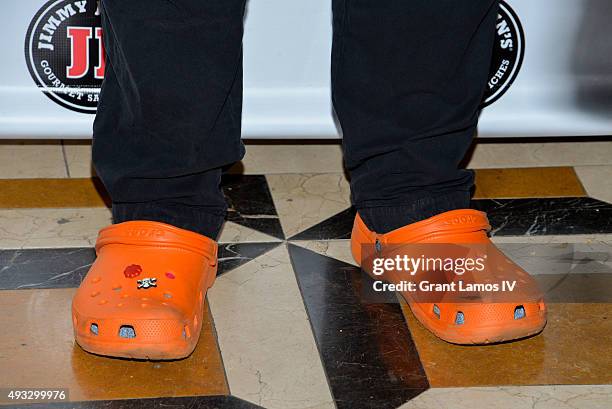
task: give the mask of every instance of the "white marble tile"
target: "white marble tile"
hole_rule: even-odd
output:
[[[278,144],[268,143],[264,144],[246,143],[246,154],[242,162],[236,165],[231,169],[231,173],[258,174],[299,173],[343,173],[343,162],[340,141],[329,141],[329,143],[286,143]]]
[[[578,176],[589,196],[612,204],[612,164],[606,166],[578,166],[574,168]],[[612,163],[612,155],[608,161]]]
[[[525,167],[566,166],[591,165],[610,165],[612,156],[612,141],[589,141],[567,142],[540,142],[534,138],[533,142],[523,143],[492,143],[477,139],[475,148],[467,166],[471,168],[502,168]]]
[[[409,402],[401,406],[401,409],[550,409],[608,409],[612,407],[612,385],[553,385],[549,386],[492,387],[466,388],[438,388],[430,389]]]
[[[22,209],[0,210],[0,248],[5,249],[34,248],[89,247],[94,245],[99,229],[111,223],[110,209],[105,208],[80,208],[76,209]]]
[[[67,174],[60,141],[55,142],[37,141],[26,141],[22,142],[2,141],[0,144],[0,179],[31,178],[66,178]]]
[[[0,249],[37,248],[84,247],[90,247],[94,245],[99,230],[111,223],[111,217],[110,210],[106,208],[78,208],[74,209],[0,209]],[[277,242],[279,239],[232,222],[226,222],[219,237],[219,242],[227,243],[232,242]]]
[[[69,171],[70,177],[75,178],[88,178],[96,175],[93,169],[91,159],[92,158],[91,151],[91,141],[64,141],[64,149],[66,161]]]
[[[243,243],[248,242],[276,242],[281,241],[277,238],[266,234],[250,228],[238,224],[233,222],[225,222],[220,232],[218,239],[218,243],[234,243],[239,242]]]
[[[334,408],[333,403],[300,292],[290,262],[287,248],[283,245],[219,277],[209,292],[208,297],[231,393],[238,397],[271,409],[324,408]]]
[[[599,242],[595,243],[508,243],[501,243],[497,243],[500,250],[525,270],[534,275],[555,274],[610,274],[612,270],[612,242],[606,243]]]
[[[282,174],[266,176],[275,205],[286,237],[290,237],[350,207],[350,190],[348,182],[343,173],[330,173],[326,174]]]

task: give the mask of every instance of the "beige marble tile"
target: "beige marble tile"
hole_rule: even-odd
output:
[[[578,176],[589,196],[612,204],[612,154],[609,159],[609,165],[603,166],[578,166],[574,168]]]
[[[65,159],[69,170],[70,177],[77,178],[88,178],[96,175],[95,171],[93,168],[91,158],[92,158],[91,151],[91,141],[87,140],[88,141],[65,141],[64,144]]]
[[[523,143],[493,143],[482,140],[477,140],[473,153],[468,163],[468,167],[473,168],[535,167],[556,166],[601,165],[610,165],[612,158],[612,141],[589,141],[567,142],[539,142],[535,138],[533,142]]]
[[[341,146],[339,140],[322,143],[268,143],[246,142],[246,154],[242,161],[232,167],[230,173],[259,174],[292,173],[317,172],[326,173],[343,171]],[[65,141],[66,158],[71,177],[89,177],[94,175],[91,164],[91,141]]]
[[[110,209],[104,208],[79,208],[77,209],[24,209],[0,210],[0,248],[5,249],[34,248],[83,247],[90,247],[94,245],[99,229],[111,223]]]
[[[60,141],[25,141],[21,142],[17,141],[0,141],[0,179],[31,178],[62,178],[67,177],[66,167],[65,165]]]
[[[172,396],[227,395],[228,390],[223,367],[208,309],[205,304],[201,334],[195,352],[186,359],[171,361],[153,361],[114,359],[87,353],[74,342],[71,318],[71,302],[76,289],[2,290],[0,300],[0,326],[11,331],[0,331],[0,388],[69,388],[69,400],[74,401],[111,399],[135,399]],[[0,404],[9,403],[4,395],[0,400]],[[54,407],[74,407],[74,405],[60,404]]]
[[[209,290],[208,298],[226,371],[231,393],[238,397],[271,409],[314,408],[334,408],[333,403],[306,312],[290,262],[287,250],[284,245],[218,278],[214,287]]]
[[[476,187],[473,199],[527,198],[585,197],[586,193],[573,168],[567,167],[543,167],[482,169],[475,169],[475,183]]]
[[[469,159],[468,168],[530,167],[586,165],[610,165],[612,156],[612,141],[541,142],[541,139],[534,138],[533,142],[515,143],[510,138],[508,142],[488,142],[484,139],[476,140],[475,150]],[[338,173],[343,171],[341,146],[339,142],[330,141],[325,144],[267,144],[247,144],[247,153],[242,164],[235,167],[232,171],[252,174],[295,173]]]
[[[234,166],[230,172],[237,173],[256,174],[299,173],[338,173],[343,171],[343,162],[340,141],[329,140],[324,143],[309,142],[295,143],[288,141],[282,144],[246,142],[246,154],[242,162]]]
[[[320,241],[292,241],[291,243],[310,250],[322,255],[336,259],[352,265],[357,266],[357,264],[352,256],[350,248],[350,240],[324,240]]]
[[[348,182],[343,173],[330,173],[326,174],[289,174],[267,175],[268,184],[286,237],[290,237],[350,207],[350,191]]]
[[[277,238],[233,222],[225,222],[218,237],[218,242],[223,243],[232,243],[239,242],[243,243],[248,242],[276,242],[281,241]]]
[[[543,142],[535,137],[533,142],[516,143],[511,141],[502,143],[498,142],[488,142],[484,139],[476,140],[475,148],[468,162],[468,168],[536,167],[551,166],[610,165],[612,156],[612,141]],[[243,161],[232,168],[232,173],[259,174],[298,173],[343,173],[342,153],[339,141],[327,141],[323,143],[310,142],[306,143],[277,143],[273,141],[261,143],[247,141],[247,152]],[[92,177],[90,141],[65,141],[66,160],[72,177]],[[21,166],[27,169],[26,165],[22,163]]]
[[[430,389],[409,402],[401,406],[401,409],[491,409],[495,408],[504,409],[609,409],[612,405],[612,385],[600,385],[560,386],[552,385],[550,386],[496,387],[476,388],[438,388]]]
[[[612,323],[608,318],[612,313],[612,304],[605,302],[564,302],[567,296],[574,296],[576,291],[581,292],[579,288],[570,288],[560,281],[561,292],[565,293],[559,302],[547,302],[547,325],[540,334],[519,341],[478,346],[450,344],[439,339],[419,322],[402,298],[401,306],[431,387],[489,387],[500,386],[575,385],[612,384],[612,345],[607,341],[612,335]],[[605,297],[609,297],[603,288],[609,288],[609,279],[607,283],[600,284],[598,289]],[[585,280],[584,284],[589,287],[592,280]],[[567,282],[572,283],[570,274]]]

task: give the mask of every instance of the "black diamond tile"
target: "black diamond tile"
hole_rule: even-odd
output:
[[[218,276],[234,269],[273,249],[281,244],[281,242],[274,242],[270,243],[230,243],[220,244],[218,255],[219,261]]]
[[[28,408],[43,409],[171,409],[257,409],[261,407],[252,403],[242,400],[233,396],[197,396],[193,397],[189,397],[134,399],[110,400],[100,400],[96,401],[40,403],[23,405],[12,405],[2,406],[3,408],[14,409]]]
[[[284,239],[284,235],[265,176],[261,175],[228,175],[223,175],[222,184],[222,188],[228,203],[228,211],[226,219],[236,223],[253,229],[280,239]]]
[[[362,280],[370,280],[361,273],[359,268],[294,245],[288,245],[292,263],[305,304],[333,396],[338,408],[358,409],[363,408],[374,409],[395,408],[429,388],[426,376],[400,307],[394,298],[385,303],[364,303],[359,296],[361,287],[368,284]]]
[[[612,204],[586,197],[566,198],[505,199],[484,199],[472,200],[471,207],[487,213],[492,229],[490,233],[494,236],[525,236],[587,234],[612,234]],[[343,211],[293,236],[289,240],[317,240],[346,239],[350,237],[355,211],[351,208]]]
[[[78,287],[95,259],[95,251],[91,248],[79,248],[63,249],[54,249],[0,250],[0,289],[17,289],[74,288]],[[223,274],[272,249],[281,243],[220,243],[218,252],[219,260],[218,274]]]
[[[471,203],[475,209],[487,212],[492,228],[492,236],[507,236],[511,235],[524,236],[583,234],[601,234],[612,233],[612,205],[592,198],[582,197],[578,198],[550,198],[528,199],[491,199],[475,200]]]
[[[38,249],[16,250],[0,250],[0,289],[62,288],[69,288],[78,287],[95,259],[95,252],[93,248],[65,248],[63,249]]]
[[[351,207],[311,227],[304,231],[293,236],[288,240],[321,240],[344,239],[350,238],[352,228],[354,219],[356,213],[354,208]]]

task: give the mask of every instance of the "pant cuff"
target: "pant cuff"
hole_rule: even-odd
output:
[[[369,229],[380,234],[384,234],[409,224],[423,220],[448,211],[460,209],[468,208],[470,203],[470,191],[455,191],[453,192],[438,194],[426,194],[413,200],[408,202],[385,206],[374,206],[364,207],[356,206],[360,216]]]
[[[146,203],[113,203],[112,210],[113,222],[118,223],[137,220],[145,220],[166,223],[182,229],[189,230],[205,236],[214,240],[216,240],[225,218],[225,209],[212,208],[206,207],[187,206],[179,204],[150,202]]]

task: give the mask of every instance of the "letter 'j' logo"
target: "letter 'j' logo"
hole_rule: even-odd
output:
[[[75,111],[85,113],[96,113],[100,90],[105,71],[105,57],[98,5],[97,0],[50,0],[38,11],[32,20],[25,39],[25,55],[28,68],[33,79],[46,96],[62,106]]]

